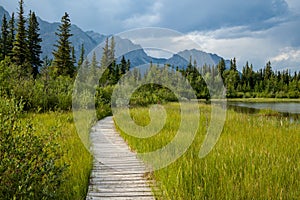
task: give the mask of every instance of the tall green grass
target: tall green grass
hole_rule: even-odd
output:
[[[77,133],[75,125],[73,119],[73,114],[70,112],[48,112],[50,113],[38,114],[30,114],[25,117],[30,119],[31,117],[34,128],[40,132],[38,133],[51,132],[58,132],[59,136],[57,137],[57,141],[60,145],[63,155],[60,162],[67,163],[68,167],[64,173],[65,177],[66,177],[59,190],[59,199],[85,199],[89,181],[89,177],[92,166],[92,157],[88,150],[86,149]],[[88,136],[89,126],[87,126],[87,134]],[[39,137],[43,137],[42,133]]]
[[[300,123],[291,123],[286,119],[280,119],[270,116],[265,116],[260,114],[254,115],[250,115],[239,113],[229,110],[227,114],[226,122],[218,142],[212,151],[203,159],[199,159],[199,151],[206,133],[210,120],[211,107],[208,105],[199,105],[201,115],[200,120],[200,125],[195,139],[193,143],[183,156],[167,167],[152,173],[152,178],[156,180],[157,186],[161,192],[157,197],[160,199],[297,199],[300,195],[300,134]],[[180,119],[180,113],[178,104],[173,103],[164,105],[167,111],[167,118],[166,123],[162,131],[155,136],[145,139],[138,139],[122,132],[121,127],[119,127],[122,135],[132,148],[138,152],[149,152],[162,147],[169,143],[175,135],[179,125]],[[137,124],[146,125],[150,122],[148,108],[132,108],[131,115]]]

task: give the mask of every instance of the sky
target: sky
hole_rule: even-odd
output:
[[[40,1],[34,0],[25,0],[25,11],[34,10],[38,16],[47,21],[52,22],[60,21],[61,16],[66,12],[70,13],[71,22],[84,30],[92,30],[104,34],[115,34],[135,28],[152,27],[158,27],[170,29],[180,32],[183,36],[177,44],[177,50],[183,50],[188,47],[185,44],[187,40],[192,40],[198,43],[200,50],[217,54],[227,59],[236,58],[239,68],[245,65],[246,61],[253,64],[255,69],[264,67],[265,63],[270,60],[274,70],[288,69],[300,71],[300,0],[254,0],[250,1],[232,0],[186,0],[182,1],[166,0],[112,0],[108,1],[100,0],[59,0],[61,1],[47,0]],[[0,5],[10,12],[16,12],[18,7],[18,0],[0,0]]]

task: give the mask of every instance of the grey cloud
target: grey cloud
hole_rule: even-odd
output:
[[[147,17],[160,16],[150,23],[145,23],[144,26],[159,26],[174,29],[183,32],[188,32],[196,30],[214,30],[222,27],[241,26],[247,26],[252,30],[258,30],[268,28],[276,25],[289,14],[289,7],[286,1],[282,0],[254,0],[250,1],[230,0],[226,0],[222,1],[218,0],[186,0],[182,1],[166,0],[112,0],[108,1],[100,0],[75,0],[71,1],[67,0],[61,0],[59,3],[51,0],[44,0],[43,3],[37,3],[33,1],[24,1],[28,8],[35,10],[43,19],[48,20],[59,19],[65,11],[69,12],[71,16],[72,22],[86,29],[92,29],[108,33],[114,33],[126,30],[129,27],[134,28],[141,27],[143,20],[147,21]],[[3,2],[4,6],[9,7],[17,4],[17,0],[13,1],[7,1]],[[288,0],[294,5],[299,5],[293,0]],[[159,3],[162,7],[154,8]],[[140,20],[133,20],[140,18]]]
[[[285,17],[289,13],[288,4],[282,0],[255,0],[249,1],[229,0],[221,1],[217,0],[203,1],[194,1],[192,0],[182,1],[164,0],[163,21],[161,24],[164,26],[182,31],[201,30],[214,30],[223,27],[238,26],[242,26],[246,25],[254,29],[260,28],[264,28],[263,24],[270,19]],[[273,24],[276,24],[276,20]]]

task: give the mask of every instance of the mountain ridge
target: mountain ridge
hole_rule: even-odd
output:
[[[183,68],[187,66],[191,56],[192,58],[192,62],[196,59],[197,66],[201,67],[205,65],[217,65],[222,58],[216,54],[208,53],[200,50],[194,49],[180,51],[169,58],[158,58],[149,56],[142,47],[142,46],[138,44],[134,44],[131,40],[122,38],[115,36],[117,62],[119,62],[123,54],[127,61],[129,59],[133,67],[142,65],[147,64],[151,62],[155,64],[168,64],[175,67]],[[77,59],[79,58],[82,44],[84,44],[86,55],[90,52],[95,49],[97,53],[97,58],[100,59],[102,54],[102,46],[100,45],[108,36],[95,32],[91,30],[87,31],[82,30],[81,28],[74,24],[71,24],[71,32],[73,35],[70,39],[75,51],[75,55]],[[48,22],[44,20],[39,17],[37,17],[39,25],[40,31],[42,51],[41,58],[45,58],[46,56],[50,59],[54,58],[53,57],[52,53],[54,49],[54,45],[58,39],[55,33],[57,30],[60,24],[59,22]],[[8,20],[11,18],[10,13],[4,9],[3,6],[0,6],[0,17],[2,18],[5,13]],[[230,65],[230,61],[226,60],[226,67],[228,68]],[[2,20],[0,20],[0,25],[1,24]]]

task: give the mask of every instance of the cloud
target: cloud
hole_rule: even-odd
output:
[[[34,11],[43,19],[51,22],[55,21],[59,21],[65,11],[69,13],[71,18],[72,23],[77,25],[84,30],[92,30],[106,34],[115,34],[133,28],[138,28],[152,26],[170,28],[184,33],[182,37],[167,36],[161,37],[156,42],[163,48],[169,41],[173,42],[170,48],[176,52],[194,45],[187,42],[189,37],[199,44],[199,49],[209,52],[216,53],[226,58],[236,57],[240,66],[243,66],[246,61],[252,62],[257,69],[263,67],[268,60],[273,60],[273,64],[274,68],[282,68],[288,66],[299,66],[300,61],[299,57],[292,58],[300,48],[300,0],[254,0],[250,1],[230,0],[223,1],[215,0],[203,1],[205,0],[187,0],[183,1],[165,0],[112,0],[108,1],[102,0],[62,0],[58,3],[52,0],[43,0],[42,4],[35,1],[25,1],[25,8],[27,13],[30,9]],[[17,10],[19,0],[1,1],[2,5],[11,12]],[[136,43],[143,42],[149,47],[154,46],[144,38],[135,38]]]
[[[153,26],[159,23],[161,19],[161,15],[160,14],[162,6],[163,5],[159,2],[156,2],[144,13],[135,14],[124,20],[124,23],[125,27],[130,28],[142,27],[149,26]]]
[[[271,58],[271,62],[276,66],[278,66],[274,68],[286,69],[298,71],[300,68],[300,49],[296,49],[292,47],[287,47],[283,49],[281,49],[279,54]]]
[[[238,0],[228,0],[224,1],[214,0],[207,1],[201,0],[187,0],[183,1],[165,0],[112,0],[108,1],[100,0],[88,0],[84,1],[80,0],[61,0],[58,6],[57,2],[50,0],[43,0],[42,4],[35,1],[25,1],[26,8],[34,10],[44,19],[50,21],[58,21],[65,11],[69,12],[73,23],[86,29],[92,29],[101,32],[105,32],[114,33],[126,30],[128,28],[138,28],[142,26],[157,26],[174,29],[179,31],[186,32],[197,30],[214,30],[226,27],[247,26],[253,30],[258,30],[272,27],[279,23],[290,14],[289,10],[300,4],[295,0],[288,0],[292,7],[283,0],[254,0],[245,2]],[[2,4],[11,11],[17,8],[17,0],[5,1]]]
[[[259,0],[247,1],[247,2],[236,0],[218,1],[220,0],[200,1],[194,1],[190,0],[184,1],[163,0],[164,8],[162,24],[164,26],[185,32],[195,30],[215,30],[223,27],[242,26],[249,26],[254,30],[268,28],[275,25],[279,19],[289,14],[288,5],[284,0],[267,0],[263,1]],[[278,18],[271,23],[268,21],[271,19],[275,19]]]

